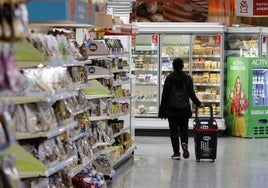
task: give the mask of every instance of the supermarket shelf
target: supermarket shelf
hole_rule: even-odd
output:
[[[99,147],[103,146],[112,145],[115,141],[116,140],[112,139],[108,142],[100,142],[95,144],[94,147]]]
[[[109,118],[108,114],[107,116],[97,116],[93,117],[95,116],[91,117],[88,117],[90,121],[97,121],[110,119]]]
[[[111,140],[107,142],[100,142],[95,144],[94,147],[94,148],[97,147],[111,145],[115,142],[114,138],[115,138],[127,131],[130,130],[130,127],[126,127],[122,129],[117,133],[116,133],[111,136]]]
[[[113,86],[118,86],[126,84],[130,84],[130,79],[126,80],[123,81],[123,80],[118,81],[117,83],[117,81],[113,83]]]
[[[87,79],[89,80],[103,78],[110,78],[114,76],[112,75],[89,75]]]
[[[48,100],[48,99],[44,97],[39,97],[27,96],[23,97],[25,96],[17,96],[11,97],[13,96],[9,96],[7,97],[0,97],[0,102],[3,103],[8,103],[12,102],[10,103],[21,104],[31,103],[40,102],[47,102]]]
[[[156,83],[148,82],[136,82],[135,85],[138,86],[157,86],[157,84]]]
[[[47,170],[46,169],[45,176],[48,177],[57,172],[61,170],[72,163],[77,159],[77,156],[73,155],[75,156],[72,156],[61,162],[56,163],[55,165]]]
[[[125,72],[129,72],[130,71],[130,67],[124,67],[123,69],[119,69],[111,70],[111,73],[116,73]]]
[[[132,96],[127,96],[129,97],[124,97],[114,98],[110,101],[112,102],[129,102],[130,99],[132,99]]]
[[[135,68],[130,71],[133,71],[146,72],[155,72],[158,70],[155,68]]]
[[[88,58],[89,60],[96,59],[105,59],[106,58],[107,59],[110,54],[104,54],[102,55],[89,55]]]
[[[167,58],[171,60],[172,60],[177,57],[184,58],[189,58],[189,54],[185,55],[186,54],[174,54],[176,55],[173,54],[171,55],[163,55],[162,58]],[[185,46],[185,48],[189,48],[189,46]]]
[[[74,84],[70,84],[68,87],[71,89],[69,90],[79,91],[77,90],[85,89],[86,85],[84,82],[75,82]]]
[[[88,134],[84,132],[82,133],[81,133],[69,139],[71,141],[69,142],[74,142],[79,139],[84,137],[88,136]]]
[[[91,64],[92,62],[90,59],[88,60],[79,61],[77,60],[72,60],[71,63],[68,63],[68,62],[62,65],[63,67],[67,67],[80,66],[85,66],[87,64]]]
[[[1,96],[0,98],[0,102],[4,102],[3,103],[7,102],[11,102],[17,104],[35,103],[38,102],[54,102],[68,98],[73,97],[78,95],[78,92],[76,91],[66,91],[62,92],[58,91],[58,93],[54,92],[44,93],[40,92],[40,97],[39,95],[38,97],[36,93],[35,96]]]
[[[115,170],[111,169],[111,170],[110,174],[106,174],[104,175],[106,180],[108,179],[112,179],[112,178],[115,174]]]
[[[139,56],[146,57],[158,57],[158,55],[152,54],[132,54],[132,57],[141,57]]]
[[[136,104],[137,102],[140,103],[141,102],[142,103],[146,102],[147,103],[151,103],[151,102],[155,103],[158,102],[157,99],[139,99],[135,98],[134,101]]]
[[[86,158],[82,164],[78,165],[70,170],[69,175],[71,177],[73,177],[83,170],[84,168],[91,164],[93,159],[91,157],[87,157],[89,158]]]
[[[19,69],[28,68],[35,68],[40,66],[43,67],[41,66],[45,66],[49,63],[47,62],[42,62],[26,61],[16,61],[16,64]]]
[[[73,118],[69,118],[71,119],[65,120],[64,125],[53,130],[51,130],[47,132],[28,133],[22,133],[16,132],[16,138],[19,140],[31,139],[38,138],[49,138],[47,139],[54,137],[63,133],[78,126],[78,123],[73,120]]]
[[[125,160],[128,158],[126,157],[132,156],[134,151],[138,148],[135,146],[135,144],[133,144],[133,146],[128,149],[117,161],[113,164],[114,169],[115,168],[119,165]]]
[[[122,128],[119,132],[112,135],[112,139],[113,139],[118,136],[127,131],[131,129],[130,128],[129,126],[127,127]]]
[[[201,102],[212,103],[220,103],[220,100],[210,99],[200,99]]]
[[[114,114],[110,114],[109,119],[116,119],[120,117],[130,115],[130,112],[124,112],[126,113],[121,112],[123,113]]]
[[[73,97],[78,96],[78,92],[76,91],[67,91],[63,93],[51,94],[51,97],[48,97],[47,103],[48,102],[56,102],[56,101],[65,99]]]
[[[21,179],[37,177],[48,177],[57,172],[63,169],[67,166],[74,162],[77,158],[77,156],[72,156],[67,158],[63,161],[55,163],[56,164],[52,166],[54,167],[46,168],[48,169],[43,172],[37,171],[32,171],[28,172],[18,171],[19,176]]]
[[[90,107],[80,107],[80,110],[73,112],[72,115],[75,116],[85,112],[90,109],[88,108]]]
[[[194,83],[194,86],[209,86],[220,87],[220,84],[206,83]]]
[[[108,95],[85,95],[85,98],[89,100],[92,99],[105,98],[110,98],[114,96],[115,95],[110,94]]]
[[[40,21],[34,22],[36,21],[32,21],[29,23],[29,27],[32,28],[63,28],[94,28],[94,25],[86,24],[79,23],[71,21]]]
[[[220,55],[193,55],[193,58],[197,58],[195,57],[200,58],[200,57],[207,58],[220,58]]]
[[[219,72],[222,70],[218,69],[194,69],[191,71],[196,72]]]

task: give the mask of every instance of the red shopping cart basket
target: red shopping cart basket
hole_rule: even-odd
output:
[[[216,158],[217,152],[217,142],[218,128],[216,120],[213,117],[213,110],[212,106],[209,106],[210,112],[210,116],[202,116],[198,115],[198,107],[196,108],[195,117],[193,123],[194,136],[195,148],[196,161],[200,163],[200,159],[211,159],[213,163],[214,162]]]

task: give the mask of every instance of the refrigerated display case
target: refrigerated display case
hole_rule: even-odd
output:
[[[134,85],[134,89],[133,94],[134,92],[135,108],[135,117],[139,118],[140,117],[156,117],[158,112],[158,102],[159,104],[158,97],[159,99],[158,93],[158,89],[159,81],[158,77],[159,73],[158,64],[159,66],[158,52],[159,48],[158,43],[158,35],[141,35],[143,34],[133,37],[132,38],[132,62],[131,71],[134,76],[135,74]]]
[[[226,99],[227,103],[226,108],[228,109],[227,112],[226,122],[227,126],[227,131],[230,135],[249,138],[256,137],[268,137],[268,122],[267,118],[268,110],[267,111],[268,103],[268,58],[256,57],[228,57],[227,62],[227,92]]]
[[[163,23],[159,24],[153,23],[136,23],[139,28],[139,32],[132,44],[132,73],[135,77],[134,88],[136,113],[135,112],[136,129],[168,129],[167,121],[163,121],[157,117],[164,81],[166,77],[172,70],[172,62],[174,58],[181,57],[184,61],[184,71],[192,76],[196,93],[201,102],[206,105],[210,105],[213,107],[214,115],[217,121],[219,129],[225,130],[225,126],[223,114],[223,85],[224,35],[225,27],[217,24],[204,24],[196,23],[192,24],[178,23]],[[204,116],[209,114],[209,109],[205,108],[200,110]],[[191,118],[188,126],[193,129],[193,119]],[[192,106],[194,112],[194,106]]]
[[[267,49],[268,43],[268,28],[266,27],[244,27],[240,26],[242,27],[228,27],[225,35],[227,36],[225,38],[226,40],[225,44],[226,48],[226,56],[228,57],[232,56],[237,57],[268,57]]]

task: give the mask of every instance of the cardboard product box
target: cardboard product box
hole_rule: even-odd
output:
[[[94,26],[96,27],[110,29],[113,27],[112,15],[107,14],[102,12],[97,12],[96,10],[95,15],[95,22]]]

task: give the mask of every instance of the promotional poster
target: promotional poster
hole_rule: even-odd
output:
[[[268,137],[268,69],[268,58],[254,58],[232,57],[227,58],[227,77],[226,100],[226,104],[227,119],[226,117],[227,130],[230,135],[241,137]]]
[[[231,135],[241,137],[246,137],[247,133],[248,121],[248,111],[249,101],[248,97],[249,89],[248,85],[249,81],[249,59],[245,58],[230,57],[227,61],[227,77],[226,100],[226,107],[227,117],[226,122],[227,126],[227,130]]]

